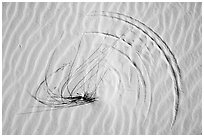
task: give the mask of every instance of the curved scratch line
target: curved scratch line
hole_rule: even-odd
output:
[[[115,12],[111,12],[101,11],[103,13],[107,13],[119,15],[126,17],[139,23],[140,24],[141,24],[155,34],[162,42],[165,46],[165,47],[169,52],[173,58],[177,66],[177,68],[179,72],[180,79],[182,79],[181,70],[179,66],[176,58],[173,53],[170,49],[169,47],[163,39],[153,30],[145,24],[142,22],[130,16],[123,14]],[[146,34],[151,38],[151,36],[146,32],[134,24],[132,24],[132,23],[128,21],[126,22],[136,27],[140,30],[144,32]],[[120,20],[125,21],[125,20],[112,16],[109,17],[115,18]]]
[[[135,19],[131,17],[120,13],[116,13],[112,12],[114,14],[121,15],[125,17],[127,17],[133,20],[138,22],[138,23],[143,25],[146,28],[150,30],[150,32],[153,32],[161,41],[165,46],[165,47],[168,51],[172,57],[173,59],[173,63],[175,63],[177,71],[179,72],[178,76],[174,69],[175,69],[172,64],[172,62],[171,58],[167,54],[163,48],[164,47],[160,46],[155,38],[151,36],[150,35],[146,30],[144,30],[138,26],[134,24],[133,23],[115,16],[102,14],[96,14],[91,16],[102,16],[110,18],[114,18],[124,22],[133,26],[140,30],[148,36],[155,42],[158,47],[162,52],[169,64],[174,78],[175,84],[174,89],[175,87],[175,96],[176,96],[174,104],[175,104],[174,114],[173,118],[174,116],[171,126],[172,128],[176,120],[178,112],[179,105],[179,101],[181,88],[178,82],[181,82],[182,77],[181,76],[181,71],[179,67],[176,59],[174,55],[170,49],[169,48],[167,44],[163,41],[159,35],[146,25],[138,20]],[[102,11],[102,13],[107,13],[111,14],[111,12],[108,12]]]
[[[178,64],[176,59],[174,55],[168,46],[157,33],[150,28],[148,26],[136,19],[131,17],[132,16],[128,16],[120,13],[112,12],[108,12],[102,11],[102,13],[107,13],[121,15],[125,17],[127,17],[139,23],[140,24],[141,24],[146,28],[150,30],[150,32],[153,32],[162,42],[165,46],[165,47],[168,51],[174,60],[173,61],[175,63],[178,73],[179,71],[179,76],[180,80],[182,79],[181,72],[181,71]],[[135,27],[140,30],[152,39],[160,49],[163,53],[166,59],[172,63],[171,57],[170,59],[169,54],[168,57],[165,51],[162,46],[159,45],[156,39],[151,36],[150,35],[146,30],[144,30],[138,26],[134,24],[133,23],[126,20],[122,19],[121,18],[109,15],[101,14],[96,14],[92,15],[89,16],[102,16],[110,18],[114,18],[129,24]],[[173,68],[172,64],[168,64],[172,66],[172,68]],[[181,91],[181,86],[179,90]],[[178,79],[177,75],[176,78]],[[173,70],[174,72],[174,69]]]

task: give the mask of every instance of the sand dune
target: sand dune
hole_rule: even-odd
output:
[[[202,69],[202,48],[201,3],[2,3],[2,100],[2,134],[76,134],[111,134],[115,135],[122,134],[202,134]],[[82,99],[70,103],[68,97],[70,93]],[[85,99],[85,93],[94,100]],[[80,106],[71,106],[76,104]]]

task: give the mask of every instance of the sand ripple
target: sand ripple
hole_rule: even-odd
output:
[[[202,62],[202,48],[201,3],[2,3],[2,75],[2,134],[119,134],[202,134],[202,96]],[[99,58],[107,53],[102,62],[100,74],[107,69],[108,74],[103,80],[97,90],[98,101],[83,106],[53,110],[44,107],[38,102],[31,97],[29,93],[35,93],[39,84],[43,81],[50,58],[54,55],[53,63],[51,66],[51,72],[63,65],[68,65],[63,63],[72,61],[75,55],[80,39],[82,43],[76,65],[81,64],[102,43],[104,49],[100,48],[95,57]],[[68,73],[68,70],[64,70],[52,77],[49,81],[52,88],[56,88]],[[80,71],[74,76],[70,87],[73,88],[75,83],[81,80],[85,72],[80,73]],[[100,78],[96,77],[88,81],[91,87]],[[106,52],[105,48],[115,44],[110,51]],[[91,66],[98,61],[90,63],[86,69],[89,70]],[[42,112],[34,112],[37,110],[42,110]],[[137,21],[131,18],[132,17],[139,20]],[[88,88],[86,83],[84,88]],[[123,15],[131,16],[130,18]]]

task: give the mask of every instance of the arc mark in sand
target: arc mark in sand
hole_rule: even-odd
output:
[[[91,32],[85,32],[81,37],[74,60],[70,63],[64,63],[64,65],[60,67],[50,74],[48,74],[53,56],[54,56],[55,50],[53,53],[48,64],[45,75],[44,79],[39,85],[37,89],[32,97],[39,102],[44,105],[56,109],[65,108],[83,105],[95,102],[100,98],[96,96],[96,91],[100,83],[106,75],[107,70],[100,76],[100,80],[94,84],[96,85],[91,92],[85,91],[80,95],[77,91],[87,84],[90,85],[89,80],[98,75],[99,75],[100,66],[109,52],[108,52],[110,48],[118,52],[129,60],[139,74],[144,87],[144,102],[146,99],[147,94],[146,87],[147,89],[147,84],[143,75],[141,71],[136,62],[131,59],[128,55],[116,48],[116,44],[120,39],[122,41],[130,47],[134,47],[132,43],[125,40],[125,33],[120,36],[105,32],[93,31]],[[181,86],[182,80],[181,71],[178,64],[175,56],[172,52],[169,47],[162,39],[157,33],[143,23],[138,20],[126,15],[119,13],[102,11],[98,13],[94,11],[90,16],[99,16],[108,18],[114,20],[118,20],[130,26],[135,29],[140,31],[151,39],[155,43],[157,48],[161,51],[166,60],[167,64],[169,65],[174,82],[175,96],[174,102],[173,121],[172,119],[171,128],[175,124],[179,109],[180,93],[182,90]],[[98,48],[81,64],[73,71],[74,66],[78,56],[81,45],[82,39],[84,36],[89,34],[100,34],[106,37],[110,37],[116,39],[116,41],[110,47],[106,48],[102,48],[103,42],[106,38],[102,42]],[[70,69],[66,77],[64,82],[61,82],[61,88],[54,88],[58,93],[53,91],[49,86],[48,79],[55,74],[56,74],[65,69],[70,66]],[[77,78],[79,74],[84,73],[88,66],[91,68],[77,83],[71,91],[69,85],[71,80],[73,80]],[[39,98],[39,92],[43,85],[48,95],[45,99]],[[150,95],[150,102],[148,110],[146,117],[148,116],[151,106],[152,100],[152,95]],[[95,54],[98,57],[91,59]],[[69,95],[64,96],[65,92]],[[90,76],[88,75],[92,72],[93,74]],[[131,31],[127,31],[128,34]],[[81,86],[79,85],[84,82]]]
[[[138,20],[133,18],[133,17],[122,14],[121,13],[111,12],[101,11],[103,12],[94,12],[90,15],[87,16],[101,16],[106,17],[111,19],[115,19],[125,23],[129,25],[134,27],[142,32],[148,36],[157,46],[163,54],[170,67],[173,77],[174,81],[175,95],[174,107],[173,118],[171,125],[172,128],[174,124],[175,124],[178,113],[180,97],[180,92],[182,92],[181,84],[182,82],[181,70],[180,69],[177,60],[175,56],[172,52],[169,47],[163,39],[154,31],[149,27],[143,23]],[[101,32],[101,34],[105,34],[107,32]],[[126,18],[124,19],[120,18],[122,17]],[[112,34],[109,34],[109,36],[112,36]],[[119,37],[115,36],[113,36],[117,38]],[[128,21],[128,19],[130,20],[132,21]],[[130,45],[129,43],[126,44]],[[159,44],[160,42],[161,44],[161,45]],[[134,20],[134,24],[133,22]]]

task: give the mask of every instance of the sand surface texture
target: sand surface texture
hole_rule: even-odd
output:
[[[3,59],[2,96],[2,134],[112,134],[202,134],[202,41],[201,37],[202,33],[202,3],[197,3],[2,3],[2,55]]]

